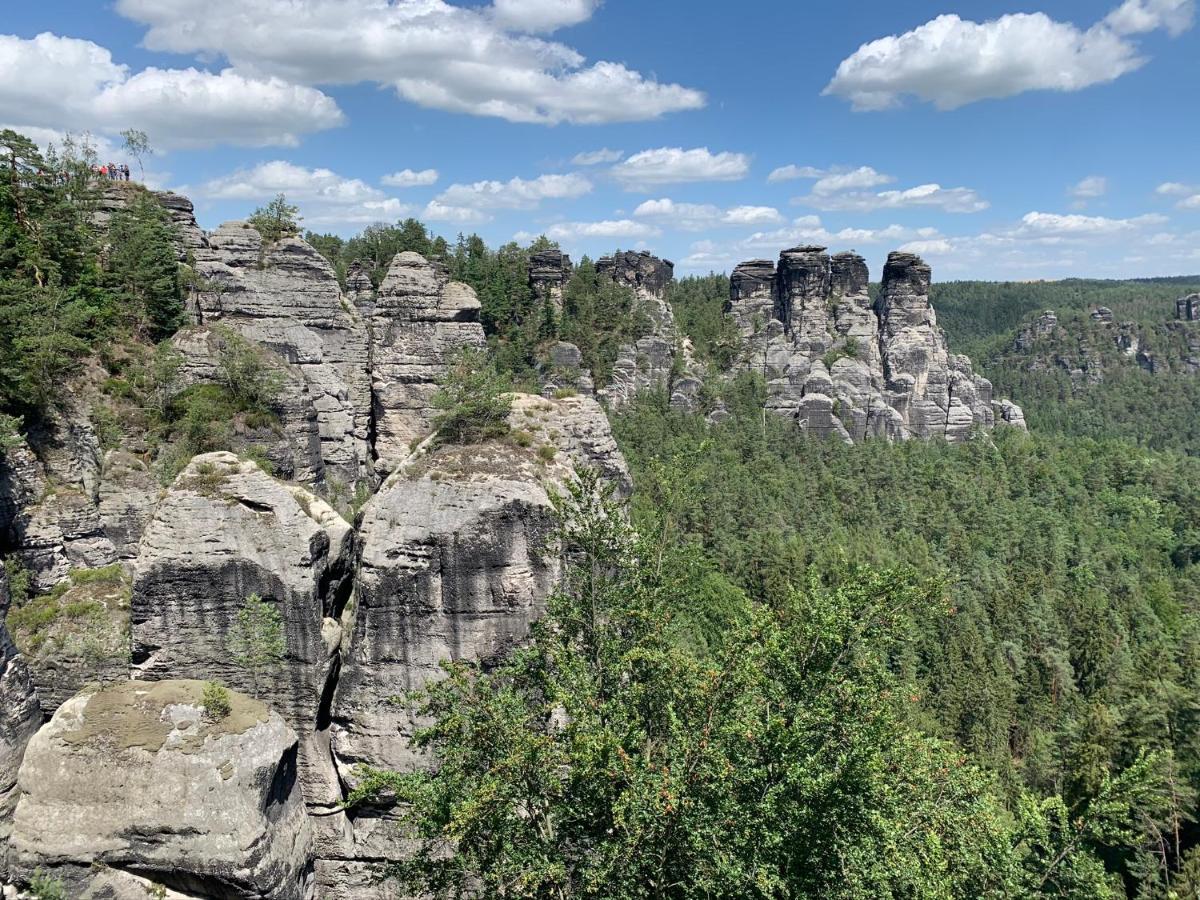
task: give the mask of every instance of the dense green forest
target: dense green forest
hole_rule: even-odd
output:
[[[432,724],[418,739],[443,760],[436,772],[374,773],[356,789],[352,803],[411,802],[396,814],[414,831],[414,858],[390,873],[428,896],[643,898],[1186,898],[1200,896],[1200,432],[1196,427],[1200,377],[1152,374],[1105,350],[1102,382],[1078,384],[1061,365],[1038,369],[1012,347],[1017,327],[1048,307],[1073,328],[1098,304],[1150,329],[1168,320],[1191,281],[938,285],[934,301],[952,343],[1029,413],[1031,435],[1004,429],[962,445],[818,442],[764,411],[761,381],[716,377],[737,353],[737,336],[724,315],[727,277],[680,278],[669,297],[731,418],[715,426],[650,394],[612,419],[636,482],[628,516],[591,477],[558,504],[571,566],[528,646],[488,673],[460,666],[419,699]],[[0,135],[0,454],[62,401],[65,380],[91,378],[101,399],[92,414],[106,449],[136,428],[169,477],[193,453],[230,446],[232,421],[270,426],[278,377],[245,339],[223,335],[217,383],[168,392],[178,361],[163,342],[181,325],[190,269],[179,261],[165,214],[148,194],[114,219],[104,243],[93,228],[87,149],[68,145],[48,158],[18,134]],[[558,339],[575,342],[601,385],[619,348],[647,327],[629,291],[616,288],[585,258],[566,287],[562,313],[536,300],[527,278],[528,255],[549,242],[489,248],[477,235],[446,242],[414,220],[369,228],[356,238],[308,234],[344,281],[356,261],[378,286],[394,253],[411,249],[439,260],[479,292],[490,357],[459,360],[438,401],[447,441],[492,439],[504,419],[503,388],[535,385],[546,348]],[[1032,356],[1077,354],[1078,344],[1059,337]]]

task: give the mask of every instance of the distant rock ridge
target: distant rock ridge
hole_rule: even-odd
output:
[[[992,428],[998,420],[1024,429],[1024,413],[1011,402],[993,399],[991,383],[974,373],[970,360],[950,352],[929,300],[931,269],[919,256],[901,251],[889,255],[876,302],[869,295],[869,271],[862,257],[853,253],[828,254],[823,246],[801,246],[782,251],[778,264],[759,259],[740,264],[732,274],[728,310],[742,335],[744,348],[738,370],[760,372],[768,383],[768,408],[797,422],[803,430],[853,443],[875,436],[893,440],[940,437],[954,443],[966,440],[975,428]]]
[[[1067,373],[1075,390],[1100,384],[1117,368],[1133,364],[1149,374],[1162,375],[1172,373],[1188,376],[1200,375],[1200,293],[1177,298],[1173,311],[1169,306],[1163,310],[1163,321],[1153,324],[1116,320],[1112,310],[1103,306],[1092,308],[1085,319],[1063,320],[1050,309],[1018,329],[1011,346],[1013,361],[1028,371],[1057,369]]]

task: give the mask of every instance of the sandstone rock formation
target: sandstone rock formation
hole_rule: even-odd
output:
[[[950,353],[929,301],[930,269],[920,258],[908,253],[891,253],[884,271],[879,299],[873,304],[868,291],[869,275],[864,259],[850,252],[829,257],[824,248],[805,246],[783,251],[777,266],[763,259],[740,264],[732,274],[729,310],[743,338],[745,351],[739,368],[761,372],[768,381],[770,409],[795,420],[808,432],[854,442],[870,437],[893,439],[941,437],[953,442],[964,441],[976,427],[991,427],[998,418],[1024,428],[1023,414],[1011,402],[993,401],[991,383],[974,373],[969,359]]]
[[[11,818],[17,802],[17,775],[27,744],[42,724],[42,713],[30,675],[24,661],[19,655],[4,624],[10,605],[8,581],[4,568],[0,565],[0,883],[8,878],[7,853]]]
[[[534,449],[495,442],[475,447],[445,447],[418,455],[395,472],[364,510],[352,636],[334,702],[332,746],[343,782],[355,784],[355,767],[362,763],[406,771],[424,763],[407,742],[416,723],[414,710],[397,699],[441,676],[440,662],[447,659],[482,661],[500,659],[524,638],[558,577],[558,559],[553,547],[554,514],[543,480],[568,477],[565,461],[546,462]],[[387,822],[367,813],[321,825],[335,834],[322,842],[317,878],[331,897],[374,897],[373,893],[345,893],[337,885],[357,882],[371,859],[398,853]]]
[[[701,383],[689,342],[679,334],[667,295],[673,276],[674,264],[645,252],[630,251],[599,259],[596,264],[598,273],[633,291],[639,313],[645,316],[649,324],[648,332],[632,344],[621,348],[609,383],[598,393],[613,409],[630,402],[641,391],[663,387],[670,391],[672,406],[693,410],[697,405]]]
[[[592,396],[595,392],[594,380],[585,367],[581,351],[577,345],[559,340],[549,348],[546,359],[541,366],[539,374],[544,394],[551,396],[560,391],[575,391],[586,396]]]
[[[548,249],[530,254],[529,282],[535,298],[539,304],[548,300],[557,311],[561,313],[563,301],[563,291],[573,272],[573,266],[569,256],[556,249]]]
[[[51,411],[29,431],[28,441],[0,455],[0,545],[10,548],[18,562],[32,576],[34,592],[46,592],[64,579],[72,568],[93,568],[105,566],[117,560],[116,548],[106,532],[98,506],[102,465],[100,444],[85,411],[69,400],[60,409]]]
[[[469,348],[482,349],[487,345],[479,318],[481,307],[473,288],[450,280],[444,268],[413,252],[397,254],[380,288],[371,319],[371,387],[374,406],[374,449],[380,470],[389,471],[409,454],[411,447],[429,435],[434,412],[431,401],[454,353]]]
[[[371,398],[368,371],[369,338],[367,324],[341,290],[334,272],[326,259],[300,238],[288,238],[265,246],[258,232],[241,222],[222,224],[194,254],[200,287],[189,302],[196,325],[225,325],[270,351],[295,368],[307,388],[307,400],[294,387],[285,392],[284,407],[294,408],[297,421],[284,417],[288,431],[306,432],[309,406],[315,411],[323,472],[349,485],[370,476],[372,469],[370,448]]]
[[[339,800],[327,748],[328,704],[339,666],[342,637],[341,616],[350,596],[355,541],[351,527],[324,502],[300,487],[279,482],[254,465],[226,452],[198,456],[179,477],[159,506],[142,540],[134,569],[132,604],[132,659],[137,677],[148,680],[172,678],[216,679],[258,697],[280,713],[301,738],[300,770],[309,803],[325,806]],[[233,638],[237,616],[252,593],[277,608],[287,649],[281,662],[257,674],[235,656]]]
[[[165,681],[152,684],[130,682],[73,698],[29,742],[19,776],[20,795],[13,821],[10,856],[14,875],[26,880],[39,868],[62,881],[69,896],[98,895],[93,880],[110,872],[128,873],[188,896],[296,900],[309,895],[311,831],[297,785],[297,738],[280,715],[248,697],[231,693],[229,714],[219,718],[204,713],[202,681]]]
[[[1176,318],[1180,320],[1189,322],[1200,321],[1200,293],[1196,293],[1180,298],[1176,303]]]
[[[77,570],[53,592],[30,600],[31,617],[15,617],[10,624],[10,633],[31,673],[44,717],[49,718],[60,705],[88,684],[127,680],[129,667],[129,585],[119,565],[98,570]]]

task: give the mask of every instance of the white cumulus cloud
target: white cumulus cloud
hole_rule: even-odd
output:
[[[746,154],[730,152],[711,153],[707,147],[690,149],[664,147],[642,151],[611,168],[612,175],[629,190],[643,190],[652,186],[677,183],[735,181],[744,178],[749,170],[750,159]]]
[[[143,43],[149,50],[223,57],[238,71],[272,75],[305,85],[379,84],[392,88],[400,98],[427,107],[518,122],[590,124],[653,119],[671,112],[702,108],[706,101],[704,93],[676,84],[662,83],[618,63],[603,60],[590,62],[568,45],[533,36],[528,32],[550,30],[586,19],[597,5],[589,0],[500,0],[495,6],[469,7],[432,0],[116,0],[117,12],[148,27]]]
[[[1104,196],[1108,190],[1108,179],[1101,176],[1088,176],[1068,189],[1068,193],[1081,203]]]
[[[1126,233],[1151,226],[1163,225],[1167,220],[1165,216],[1153,214],[1142,215],[1138,217],[1122,219],[1074,214],[1058,214],[1033,211],[1024,216],[1019,226],[1008,234],[1013,237],[1025,237],[1044,241],[1057,242],[1065,239],[1086,238]]]
[[[529,210],[537,208],[543,200],[574,199],[589,193],[593,186],[588,179],[576,174],[556,175],[541,175],[529,180],[515,177],[507,181],[486,180],[468,184],[452,184],[436,198],[436,202],[444,206],[481,212],[492,210]]]
[[[389,187],[404,188],[430,186],[436,183],[439,178],[439,171],[431,168],[419,171],[408,169],[382,176],[381,183]]]
[[[224,143],[253,146],[296,145],[303,135],[343,125],[345,118],[333,99],[316,89],[273,76],[252,75],[227,69],[220,71],[149,68],[131,75],[129,67],[115,62],[108,50],[90,41],[43,33],[29,40],[0,34],[0,118],[19,128],[88,129],[111,134],[131,126],[146,131],[155,145],[166,147],[196,147]]]
[[[1196,0],[1129,0],[1102,21],[1085,30],[1069,22],[1059,22],[1043,13],[1016,13],[979,23],[951,14],[942,15],[904,34],[888,36],[865,44],[841,63],[824,93],[849,100],[857,111],[878,110],[896,106],[908,95],[948,111],[980,100],[1005,98],[1033,90],[1075,91],[1112,81],[1143,66],[1147,60],[1130,36],[1163,29],[1176,36],[1192,25]]]
[[[829,173],[823,170],[807,166],[802,167],[792,164],[773,170],[768,177],[768,183],[774,183],[792,180],[821,178]]]
[[[493,7],[495,18],[503,25],[527,32],[550,32],[562,27],[578,24],[589,19],[599,4],[599,0],[495,0]]]
[[[732,226],[755,227],[781,223],[784,217],[773,207],[743,205],[724,209],[711,204],[678,203],[668,198],[644,201],[634,210],[633,217],[651,220],[665,226],[691,231],[698,231],[717,226]]]
[[[627,219],[587,222],[567,222],[555,224],[546,229],[545,233],[550,239],[564,241],[597,238],[645,238],[658,236],[661,232],[656,228],[648,224]]]
[[[624,152],[620,150],[613,150],[605,148],[599,150],[579,153],[572,160],[572,164],[580,166],[590,166],[613,163],[617,162],[623,158]]]
[[[327,168],[308,168],[282,160],[275,160],[213,179],[193,189],[183,188],[184,192],[194,194],[197,199],[254,202],[268,200],[280,192],[299,207],[305,224],[311,226],[331,226],[364,225],[382,221],[391,221],[411,214],[411,208],[360,179],[344,177]]]

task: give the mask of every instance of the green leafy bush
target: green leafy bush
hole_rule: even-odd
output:
[[[226,687],[216,682],[208,681],[204,684],[202,696],[202,703],[206,716],[213,721],[221,721],[231,713],[230,693]]]
[[[507,378],[498,372],[485,352],[467,349],[458,353],[450,362],[447,373],[431,403],[439,411],[434,419],[434,425],[440,440],[451,443],[468,444],[477,443],[509,434],[508,418],[511,410],[511,401],[507,394],[511,387]]]

